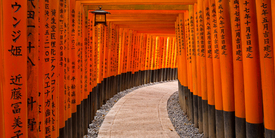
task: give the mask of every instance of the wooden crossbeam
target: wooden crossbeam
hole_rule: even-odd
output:
[[[115,4],[119,5],[126,4],[124,5],[137,4],[164,4],[162,5],[171,4],[193,4],[197,2],[197,0],[149,0],[151,1],[145,0],[130,0],[132,1],[126,0],[103,0],[105,1],[101,0],[92,0],[94,1],[88,0],[75,0],[81,2],[83,4],[99,4],[103,5],[104,4],[115,5]]]
[[[180,5],[174,4],[168,5],[170,4],[166,5],[149,5],[139,4],[137,5],[101,5],[102,7],[102,9],[107,10],[188,10],[188,5]],[[94,5],[84,4],[87,9],[90,10],[94,10],[98,9],[98,6],[100,5]]]

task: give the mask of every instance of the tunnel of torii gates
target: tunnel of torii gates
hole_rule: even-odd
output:
[[[257,138],[264,137],[275,138],[275,88],[273,39],[275,39],[275,0],[152,0],[148,2],[143,0],[93,0],[0,0],[0,41],[0,138],[33,138],[37,137],[46,138],[79,138],[87,134],[88,125],[92,120],[97,110],[110,98],[118,92],[143,84],[162,81],[179,80],[179,97],[180,105],[200,132],[203,132],[205,137],[217,138],[228,137],[238,137]],[[107,17],[107,26],[101,24],[94,26],[94,16],[90,11],[97,9],[99,5],[110,13]]]

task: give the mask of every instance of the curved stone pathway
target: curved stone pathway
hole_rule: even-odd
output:
[[[141,88],[134,91],[125,96],[118,101],[107,115],[103,123],[100,128],[98,138],[129,138],[133,137],[144,138],[164,138],[168,137],[175,138],[179,138],[179,136],[175,130],[168,116],[167,109],[167,101],[174,92],[178,90],[178,85],[177,81],[172,82],[162,83],[151,86]]]

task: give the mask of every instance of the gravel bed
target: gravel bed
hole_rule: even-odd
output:
[[[185,112],[184,113],[180,107],[179,100],[179,94],[180,93],[176,92],[172,95],[171,95],[167,103],[167,105],[168,115],[175,129],[181,138],[202,138],[204,134],[200,134],[198,128],[196,128],[195,129],[194,124],[192,124],[190,120],[187,116]]]
[[[105,117],[114,105],[118,100],[126,95],[131,92],[139,88],[146,87],[152,85],[158,84],[161,83],[166,83],[164,82],[156,82],[154,83],[146,84],[122,91],[115,95],[111,98],[96,112],[96,116],[94,116],[94,119],[90,125],[89,123],[88,133],[89,134],[83,137],[86,138],[96,138],[98,136],[99,130],[105,118]]]

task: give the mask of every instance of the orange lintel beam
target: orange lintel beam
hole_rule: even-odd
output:
[[[150,30],[146,31],[137,31],[137,33],[148,33],[152,34],[150,33],[157,34],[157,33],[164,34],[175,34],[175,31],[173,30],[174,31],[170,30],[172,31],[168,30]]]
[[[108,10],[108,12],[110,12],[112,14],[126,14],[124,13],[130,14],[134,13],[135,14],[141,14],[148,13],[152,14],[150,13],[161,14],[176,14],[183,13],[187,10]]]
[[[120,5],[125,4],[127,5],[132,4],[193,4],[197,2],[197,0],[160,0],[162,1],[158,0],[152,0],[148,1],[142,0],[130,0],[132,1],[126,0],[103,0],[105,1],[99,0],[92,0],[94,1],[88,0],[76,0],[79,1],[84,4],[84,3],[87,4],[102,4],[100,5],[105,4],[112,4],[112,5],[116,4]]]

